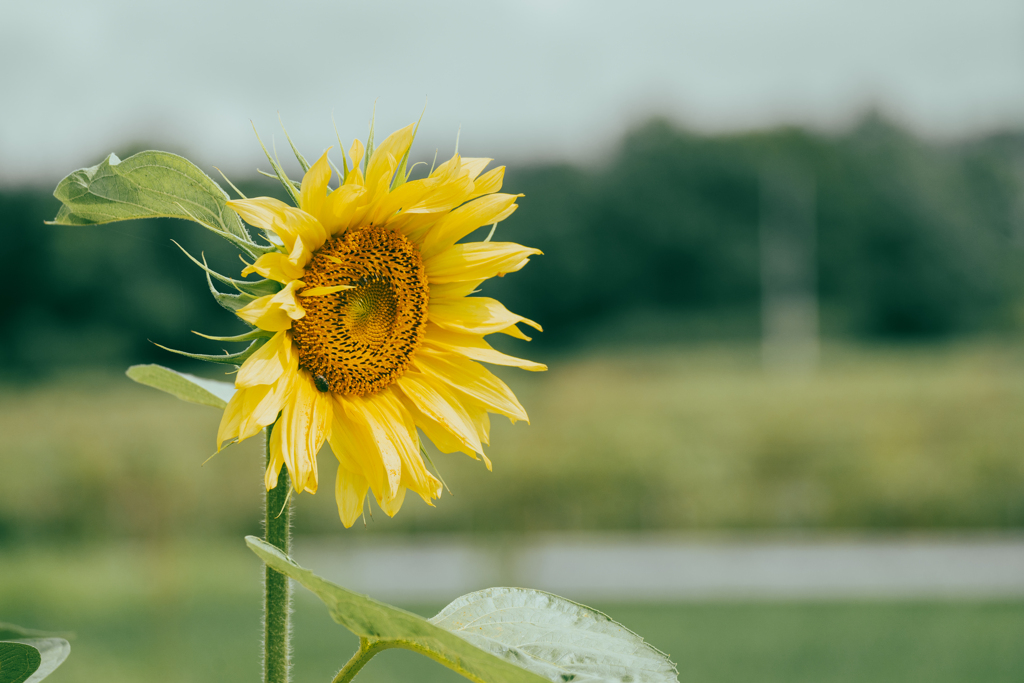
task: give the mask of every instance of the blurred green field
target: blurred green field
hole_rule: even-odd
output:
[[[412,498],[394,521],[377,514],[366,526],[342,531],[330,495],[301,496],[296,507],[298,533],[529,532],[542,530],[995,528],[1024,526],[1024,357],[1011,342],[977,342],[940,346],[869,347],[825,346],[820,371],[806,377],[766,374],[756,348],[743,346],[603,351],[549,359],[549,374],[503,373],[532,414],[532,426],[494,422],[493,473],[461,455],[435,458],[455,496],[444,496],[435,510]],[[262,455],[256,441],[230,449],[209,461],[218,412],[180,403],[110,372],[0,387],[0,618],[38,628],[76,630],[71,659],[51,678],[56,683],[102,680],[112,683],[254,680],[258,676],[259,563],[242,545],[241,534],[259,532]],[[680,663],[681,680],[785,682],[1024,681],[1024,602],[940,602],[731,602],[595,605],[637,631]],[[323,607],[300,591],[296,615],[296,681],[327,681],[354,649],[355,639],[330,621]],[[378,657],[362,675],[365,680],[455,681],[441,666],[394,650]],[[333,477],[332,457],[325,450],[320,459],[321,476]],[[433,614],[441,605],[412,605],[419,613]]]
[[[49,679],[56,683],[84,683],[101,680],[107,683],[216,683],[257,680],[259,673],[259,563],[237,539],[227,543],[129,543],[6,551],[0,557],[0,618],[36,627],[76,631],[69,660]],[[1024,629],[1024,602],[715,602],[668,604],[594,604],[640,634],[678,662],[681,681],[759,683],[888,683],[985,681],[991,683],[1024,680],[1024,650],[1019,646]],[[329,681],[355,648],[357,640],[329,619],[325,607],[299,587],[295,615],[296,683]],[[462,679],[437,664],[406,651],[388,651],[375,658],[359,677],[369,683],[388,681],[454,682]],[[424,615],[434,615],[443,605],[406,606]]]
[[[599,351],[574,356],[541,358],[553,368],[547,373],[502,372],[531,414],[532,426],[494,418],[493,473],[461,454],[434,457],[454,496],[444,495],[434,510],[412,498],[393,521],[378,513],[368,523],[371,532],[686,529],[1008,528],[1024,526],[1024,348],[1011,341],[866,348],[826,344],[819,372],[803,377],[763,372],[756,346],[721,346]],[[258,533],[262,455],[257,438],[210,458],[219,414],[216,410],[182,403],[113,373],[70,375],[35,384],[0,384],[0,539],[15,543],[41,538],[168,537],[183,533],[212,535]],[[320,454],[321,495],[298,497],[296,522],[299,533],[342,533],[331,494],[335,465],[328,450]],[[348,533],[366,533],[360,523]]]

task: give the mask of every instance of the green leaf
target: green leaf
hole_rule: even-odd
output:
[[[206,379],[183,373],[155,364],[131,366],[126,372],[127,376],[136,382],[161,390],[187,402],[224,409],[234,393],[234,385],[227,382]]]
[[[192,163],[180,156],[160,151],[145,151],[134,155],[123,161],[113,154],[96,166],[76,171],[64,178],[53,192],[63,205],[52,224],[69,225],[99,224],[132,219],[170,217],[195,221],[257,257],[269,249],[255,245],[236,213],[227,206],[228,196],[219,185]]]
[[[64,638],[27,638],[18,640],[9,640],[0,642],[0,683],[35,683],[44,679],[58,667],[67,657],[70,651],[70,644]]]
[[[327,606],[334,620],[364,640],[378,647],[401,647],[422,653],[472,680],[484,683],[543,683],[547,680],[481,649],[459,636],[431,623],[419,616],[347,590],[323,579],[298,565],[278,549],[253,536],[246,536],[246,543],[268,566],[292,578],[318,596]]]
[[[458,635],[481,649],[553,681],[572,681],[576,683],[606,682],[665,683],[678,681],[676,668],[666,655],[644,642],[642,638],[600,612],[552,594],[520,588],[492,588],[459,597],[429,621]]]

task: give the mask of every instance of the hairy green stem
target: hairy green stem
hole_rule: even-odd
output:
[[[291,602],[289,578],[268,566],[265,569],[265,590],[263,667],[265,683],[288,683],[290,679],[290,620]],[[265,540],[286,554],[290,553],[290,520],[289,477],[286,468],[282,467],[276,487],[265,494]],[[270,462],[271,427],[266,428],[266,455],[268,466]]]
[[[372,642],[365,638],[360,638],[360,648],[338,673],[332,683],[347,683],[353,679],[356,675],[370,659],[378,653],[384,650],[396,646],[388,641],[378,641]]]

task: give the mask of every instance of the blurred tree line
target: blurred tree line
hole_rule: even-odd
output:
[[[818,286],[825,334],[857,338],[935,337],[1007,329],[1016,326],[1024,288],[1024,135],[1007,133],[955,144],[925,142],[873,115],[846,134],[830,136],[793,128],[717,137],[698,136],[657,119],[629,133],[608,162],[585,167],[557,163],[509,168],[504,189],[525,194],[519,212],[498,228],[494,239],[534,245],[545,252],[524,271],[487,287],[513,310],[544,324],[538,343],[566,347],[586,340],[677,339],[681,336],[754,337],[759,333],[759,183],[764,174],[783,167],[798,167],[814,179],[817,229]],[[234,274],[240,265],[232,248],[197,226],[164,219],[84,228],[42,225],[58,210],[49,187],[0,190],[0,224],[7,281],[0,320],[0,367],[6,375],[36,374],[57,366],[167,361],[167,354],[146,341],[211,353],[217,346],[187,333],[231,334],[239,325],[213,303],[201,273],[171,242],[173,238],[193,254],[204,253],[216,269]],[[276,194],[272,183],[258,179],[241,185],[246,194]]]

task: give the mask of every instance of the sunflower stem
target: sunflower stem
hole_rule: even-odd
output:
[[[263,668],[265,683],[288,683],[290,679],[290,623],[291,601],[289,578],[268,566],[265,570],[265,583]],[[265,540],[286,554],[290,553],[290,485],[287,469],[282,467],[276,487],[266,492],[265,501]],[[266,429],[266,459],[269,467],[272,425]]]

